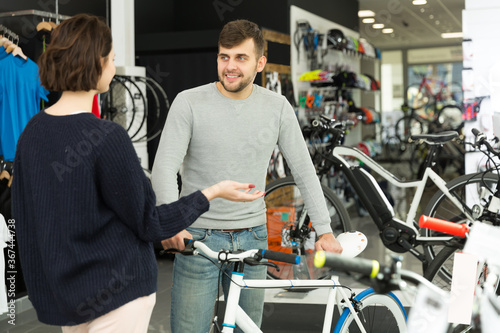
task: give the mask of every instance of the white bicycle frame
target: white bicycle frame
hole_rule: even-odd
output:
[[[328,298],[322,332],[325,333],[329,332],[332,324],[334,308],[336,304],[340,315],[346,305],[354,316],[354,318],[361,332],[367,333],[363,327],[357,314],[349,300],[349,294],[348,296],[342,287],[337,288],[340,284],[337,276],[335,276],[328,280],[244,280],[244,273],[239,273],[233,272],[230,286],[226,302],[226,310],[223,323],[222,333],[233,333],[236,324],[243,332],[254,333],[261,333],[263,332],[250,318],[238,304],[240,295],[242,289],[253,288],[278,288],[285,289],[318,288],[329,289]]]
[[[467,211],[463,210],[463,206],[455,197],[451,195],[446,185],[446,182],[434,171],[429,167],[427,167],[421,180],[410,181],[408,182],[399,180],[398,178],[381,166],[368,156],[356,148],[350,147],[338,146],[333,149],[332,154],[346,166],[350,166],[350,163],[342,156],[352,156],[360,160],[374,172],[379,175],[390,183],[400,188],[416,188],[416,192],[412,201],[404,224],[415,231],[416,235],[416,240],[424,242],[429,241],[448,241],[453,237],[427,237],[419,235],[418,230],[414,227],[413,222],[415,218],[418,206],[421,200],[427,180],[431,179],[434,183],[455,206],[464,212],[467,218],[471,220],[474,220]]]

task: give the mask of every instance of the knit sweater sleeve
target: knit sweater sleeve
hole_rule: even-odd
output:
[[[293,109],[289,103],[283,97],[283,106],[280,119],[280,125],[278,143],[279,148],[286,160],[290,168],[295,181],[304,199],[305,205],[311,218],[311,222],[317,234],[321,235],[328,232],[332,232],[329,214],[319,180],[307,148],[299,125]]]
[[[128,135],[124,129],[120,127],[114,130],[107,136],[97,161],[97,172],[98,182],[104,203],[108,207],[131,229],[143,240],[156,242],[173,236],[190,225],[202,214],[208,210],[209,203],[206,197],[199,190],[170,204],[166,204],[156,207],[156,198],[150,183],[143,171],[134,148]]]

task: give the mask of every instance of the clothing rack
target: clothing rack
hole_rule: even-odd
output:
[[[55,19],[58,24],[60,20],[65,20],[71,18],[71,16],[61,15],[61,14],[43,11],[39,10],[32,9],[28,10],[14,11],[0,13],[0,18],[4,17],[8,17],[25,16],[30,15],[37,16],[45,18]]]
[[[15,33],[3,25],[0,25],[0,34],[2,34],[6,37],[9,37],[14,40],[18,40],[19,42],[19,36]]]

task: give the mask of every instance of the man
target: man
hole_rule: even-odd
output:
[[[266,173],[271,154],[277,143],[287,161],[303,196],[314,227],[319,237],[315,249],[338,252],[342,251],[330,228],[330,220],[323,194],[293,109],[285,97],[253,84],[256,74],[264,69],[267,60],[263,55],[265,42],[258,25],[245,20],[236,20],[225,25],[219,36],[219,52],[217,58],[219,81],[185,91],[179,94],[172,104],[156,156],[152,174],[153,187],[157,195],[158,203],[170,202],[178,199],[179,194],[173,190],[177,185],[177,174],[180,169],[182,180],[181,197],[220,179],[244,180],[254,182],[257,188],[265,188]],[[267,247],[266,211],[264,199],[246,203],[228,203],[216,200],[212,201],[211,210],[199,218],[190,228],[163,242],[165,248],[184,249],[183,238],[192,238],[202,241],[213,250],[226,249],[250,249]],[[173,333],[195,333],[208,332],[213,307],[207,305],[214,304],[217,295],[219,270],[216,266],[199,256],[185,256],[179,255],[175,258],[171,324]],[[259,326],[262,319],[264,292],[260,290],[244,290],[240,302],[242,307]],[[249,279],[266,279],[266,266],[247,266],[245,268],[245,277]],[[226,293],[230,280],[223,275],[223,286]]]

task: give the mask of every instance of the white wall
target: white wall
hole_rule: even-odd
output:
[[[382,52],[381,63],[381,78],[382,112],[400,111],[404,100],[405,89],[403,79],[403,55],[402,51],[387,51]]]

